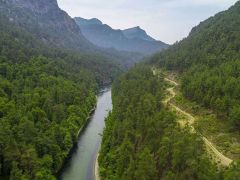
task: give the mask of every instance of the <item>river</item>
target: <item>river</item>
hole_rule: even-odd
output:
[[[105,124],[105,118],[107,117],[108,113],[112,108],[111,89],[106,89],[100,93],[97,99],[97,104],[96,109],[89,121],[88,125],[83,129],[81,133],[76,147],[71,155],[70,159],[66,162],[59,178],[61,180],[94,180],[94,169],[96,156],[98,152],[101,142],[101,138],[100,134],[102,134]]]

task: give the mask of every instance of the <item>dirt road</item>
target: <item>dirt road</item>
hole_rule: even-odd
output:
[[[176,95],[176,92],[174,91],[175,87],[179,85],[178,83],[168,78],[165,78],[165,81],[169,82],[171,84],[175,86],[167,89],[167,90],[170,95],[162,102],[166,105],[169,105],[177,112],[185,116],[187,121],[187,123],[185,123],[180,122],[180,126],[184,126],[188,124],[190,127],[192,132],[196,132],[193,125],[195,120],[195,117],[170,102]],[[207,148],[208,152],[212,154],[216,161],[220,163],[223,166],[229,166],[232,162],[233,160],[225,156],[214,147],[213,143],[210,142],[206,137],[202,136],[202,138]]]

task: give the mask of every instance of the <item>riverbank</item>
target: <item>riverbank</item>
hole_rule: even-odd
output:
[[[97,105],[95,102],[94,108],[92,108],[89,112],[89,114],[87,118],[86,117],[86,122],[85,123],[79,130],[77,134],[77,138],[78,137],[80,136],[83,129],[85,128],[89,121],[91,117],[96,109],[96,105]]]
[[[111,111],[112,107],[111,94],[111,89],[107,88],[98,95],[96,108],[93,114],[88,121],[87,125],[80,131],[78,141],[72,153],[70,158],[65,163],[61,173],[58,180],[70,180],[68,179],[75,180],[83,179],[90,180],[95,179],[95,166],[97,170],[99,168],[96,167],[97,155],[100,148],[102,136],[101,138],[100,133],[101,135],[105,126],[105,119],[108,115],[109,111]]]
[[[95,160],[94,173],[94,180],[100,180],[99,170],[99,166],[98,161],[99,153],[98,153]]]
[[[75,148],[76,148],[78,141],[77,141],[73,143],[73,145],[69,151],[69,152],[63,163],[61,167],[57,173],[56,176],[58,180],[61,175],[63,170],[64,170],[66,162],[68,162],[71,157],[73,153]],[[77,133],[77,137],[79,138],[82,132],[86,127],[88,125],[89,121],[91,118],[96,109],[97,105],[97,101],[96,101],[94,106],[93,107],[89,112],[88,117],[86,119],[84,124],[82,125],[84,126],[81,126]],[[96,98],[97,100],[97,95]]]

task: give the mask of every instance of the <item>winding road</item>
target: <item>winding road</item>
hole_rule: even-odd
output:
[[[183,123],[179,121],[179,122],[181,126],[185,126],[188,124],[191,129],[192,132],[196,132],[193,125],[195,121],[195,117],[183,110],[177,106],[170,102],[176,95],[176,93],[174,90],[179,84],[173,80],[172,80],[168,78],[164,78],[165,81],[175,86],[173,87],[167,88],[168,93],[171,94],[162,102],[166,105],[168,105],[172,108],[177,112],[185,116],[187,121],[187,123]],[[217,149],[213,144],[212,142],[211,142],[205,137],[201,135],[202,138],[206,146],[209,153],[213,156],[215,160],[223,166],[225,167],[229,166],[232,162],[233,160],[229,158],[224,155],[219,151]],[[153,73],[156,74],[156,72]]]

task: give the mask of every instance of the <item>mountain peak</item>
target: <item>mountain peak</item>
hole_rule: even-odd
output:
[[[135,26],[137,27],[129,28],[130,29],[142,30],[140,26]]]
[[[99,19],[95,18],[93,18],[88,21],[91,21],[93,23],[98,24],[102,24],[102,23]]]
[[[123,32],[126,37],[130,39],[140,39],[150,41],[156,41],[156,40],[148,35],[145,30],[144,30],[139,26],[137,26],[135,27],[123,30]]]
[[[103,23],[99,20],[95,18],[91,19],[86,19],[78,17],[79,18],[74,18],[75,21],[79,26],[84,36],[91,42],[96,45],[100,47],[109,48],[114,48],[118,50],[123,51],[138,53],[144,55],[148,55],[156,52],[166,48],[169,46],[161,41],[157,41],[149,36],[140,26],[137,26],[126,30],[114,29],[108,25]]]
[[[102,25],[103,23],[98,19],[97,18],[87,19],[80,17],[75,17],[74,19],[77,24],[80,25],[85,25],[83,26],[90,25]]]
[[[146,33],[145,30],[143,30],[140,26],[137,26],[123,30],[125,31],[138,32]]]

